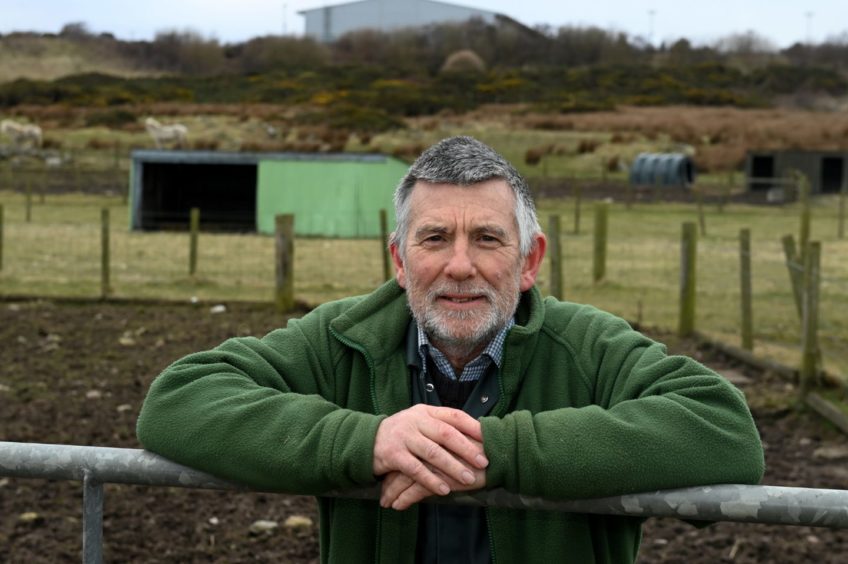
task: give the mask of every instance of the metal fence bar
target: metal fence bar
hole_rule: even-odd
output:
[[[724,484],[632,494],[603,498],[559,501],[519,495],[498,489],[451,496],[441,502],[469,505],[484,505],[513,508],[646,517],[674,517],[689,520],[721,521],[848,528],[848,490],[820,489],[792,487]],[[175,463],[144,450],[30,443],[0,442],[0,476],[62,480],[90,480],[90,484],[117,483],[177,487],[250,491],[243,487]],[[351,491],[328,492],[327,496],[366,499],[378,499],[378,486]]]
[[[103,524],[103,505],[104,493],[103,484],[95,479],[87,469],[84,473],[83,488],[83,563],[88,564],[102,564],[103,560],[102,548]]]

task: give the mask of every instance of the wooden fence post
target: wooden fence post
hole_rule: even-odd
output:
[[[4,209],[3,204],[0,204],[0,272],[3,268],[3,246],[4,216]]]
[[[580,231],[581,201],[582,201],[581,195],[581,187],[576,184],[576,178],[575,180],[575,200],[574,219],[574,223],[573,230],[575,235],[579,235]]]
[[[200,212],[199,208],[191,208],[190,214],[189,265],[189,276],[196,276],[198,256],[198,241],[200,218]]]
[[[821,246],[820,242],[808,242],[808,250],[804,254],[803,295],[802,338],[802,357],[799,375],[799,392],[801,401],[805,398],[813,384],[819,385],[818,378],[818,360],[819,356],[817,331],[820,276],[820,262]]]
[[[838,224],[838,232],[837,234],[839,239],[843,239],[845,234],[846,197],[848,197],[848,176],[844,177],[840,192],[839,199]]]
[[[695,329],[696,293],[696,272],[697,238],[696,225],[692,222],[685,222],[682,226],[681,253],[680,300],[679,324],[678,335],[682,337],[691,335]]]
[[[275,216],[276,279],[275,302],[277,310],[281,312],[290,311],[294,305],[294,275],[293,271],[294,257],[294,215],[289,214]]]
[[[563,299],[562,260],[562,255],[560,235],[560,215],[551,215],[549,218],[549,235],[548,240],[550,252],[550,295],[559,300]]]
[[[740,278],[741,290],[740,294],[741,300],[741,337],[743,349],[749,350],[753,350],[753,317],[752,294],[751,265],[751,244],[750,229],[740,229]]]
[[[604,278],[606,267],[606,258],[608,227],[608,211],[609,207],[606,202],[599,202],[595,204],[594,225],[593,282],[599,282]]]
[[[800,252],[799,259],[801,264],[806,263],[804,259],[810,235],[810,221],[811,217],[810,200],[810,186],[806,175],[796,171],[796,176],[798,184],[800,208],[800,237],[798,242]]]
[[[383,277],[384,281],[390,280],[392,276],[390,255],[388,243],[389,238],[388,227],[387,213],[386,209],[379,209],[379,215],[382,249],[381,249],[383,268]]]
[[[31,222],[32,210],[32,180],[29,175],[26,182],[25,203],[25,220],[27,223]]]
[[[785,235],[782,239],[786,263],[788,269],[792,291],[799,319],[802,317],[802,301],[801,297],[802,291],[802,271],[793,236],[791,235]]]
[[[39,181],[38,183],[39,187],[38,191],[39,195],[39,204],[45,204],[46,195],[47,187],[47,173],[43,170],[36,173],[37,177]]]
[[[703,192],[701,187],[692,186],[692,190],[695,192],[701,237],[707,237],[706,228],[706,224],[704,207],[703,202]]]
[[[101,209],[101,298],[105,300],[109,295],[111,290],[110,285],[110,213],[108,208],[105,207]]]

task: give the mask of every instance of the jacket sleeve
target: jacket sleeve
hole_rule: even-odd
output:
[[[485,450],[491,462],[487,472],[487,485],[527,495],[564,499],[587,498],[718,483],[758,483],[764,470],[762,444],[742,392],[719,375],[689,357],[666,355],[665,347],[632,330],[625,321],[591,308],[583,308],[569,322],[566,332],[572,336],[570,343],[578,374],[557,373],[557,367],[549,367],[551,378],[582,378],[592,401],[583,407],[566,407],[541,412],[515,411],[504,416],[482,418]]]
[[[137,424],[137,435],[143,447],[174,461],[255,488],[305,494],[316,494],[333,489],[355,487],[375,481],[372,471],[373,442],[381,417],[340,407],[332,402],[336,394],[334,367],[326,335],[322,344],[319,329],[303,329],[311,323],[306,319],[289,322],[289,327],[270,333],[261,339],[251,338],[230,339],[213,350],[192,354],[170,365],[155,379],[144,402]]]

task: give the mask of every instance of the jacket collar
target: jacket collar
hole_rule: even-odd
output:
[[[331,322],[330,329],[342,337],[343,342],[360,349],[365,355],[378,382],[388,383],[393,391],[388,402],[381,402],[381,411],[387,409],[391,412],[403,408],[408,395],[408,379],[380,373],[391,356],[396,355],[397,366],[406,367],[406,344],[407,331],[411,317],[405,292],[394,279],[385,283]],[[535,341],[544,321],[544,309],[540,292],[535,286],[522,294],[515,316],[516,325],[510,330],[504,345],[500,400],[493,413],[505,412],[513,394],[520,385],[524,370],[534,354]],[[407,392],[403,393],[399,387],[402,383]]]

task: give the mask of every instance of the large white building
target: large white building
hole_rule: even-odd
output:
[[[391,31],[408,27],[416,27],[430,24],[452,22],[461,23],[473,18],[479,18],[488,23],[495,23],[498,13],[432,0],[362,0],[306,10],[297,12],[305,18],[305,35],[322,42],[331,42],[348,32],[365,29],[374,29],[382,31]]]

